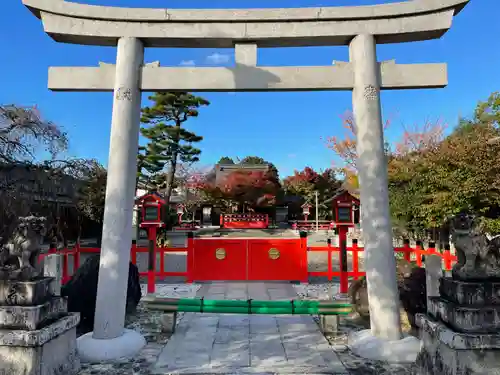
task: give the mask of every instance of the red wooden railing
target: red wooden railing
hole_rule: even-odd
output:
[[[359,270],[359,253],[364,251],[364,248],[358,246],[357,241],[353,240],[352,247],[346,247],[346,254],[351,253],[352,261],[352,270],[345,272],[341,270],[334,272],[332,262],[332,253],[339,253],[339,264],[342,264],[342,255],[340,247],[331,246],[330,241],[327,246],[319,247],[308,247],[308,251],[317,252],[326,252],[328,256],[327,271],[309,271],[309,276],[326,276],[330,282],[334,277],[338,277],[340,281],[340,293],[347,293],[348,289],[349,278],[357,280],[361,277],[366,275],[366,272]],[[448,271],[452,269],[452,264],[457,261],[457,258],[448,248],[441,252],[434,248],[424,250],[418,242],[415,248],[410,247],[406,241],[403,247],[394,248],[395,254],[401,253],[403,258],[409,261],[415,262],[417,266],[423,267],[423,257],[426,255],[439,255],[443,261],[443,268]]]
[[[160,254],[160,265],[159,270],[139,272],[139,276],[148,278],[148,285],[155,284],[156,278],[176,276],[181,276],[186,278],[186,282],[192,282],[190,272],[192,261],[192,251],[188,251],[193,247],[192,238],[187,238],[187,247],[183,248],[176,248],[156,247],[156,255]],[[82,247],[77,244],[72,248],[59,250],[53,249],[49,249],[48,252],[40,255],[40,259],[41,259],[50,254],[58,254],[62,255],[62,285],[66,284],[71,278],[80,265],[80,258],[81,254],[85,254],[100,253],[100,248],[90,247]],[[165,254],[171,252],[187,252],[187,268],[185,272],[177,272],[165,271]],[[136,246],[136,244],[132,244],[131,248],[130,259],[133,264],[137,265],[137,254],[143,253],[148,254],[148,248]],[[69,273],[69,257],[73,255],[73,272]]]
[[[149,292],[154,292],[154,286],[157,278],[161,278],[173,276],[178,276],[185,277],[187,283],[193,282],[193,277],[192,273],[194,261],[194,239],[187,237],[187,246],[184,248],[174,248],[156,247],[156,254],[160,256],[160,264],[158,270],[139,272],[139,275],[148,279]],[[326,277],[330,281],[338,277],[340,281],[340,293],[347,293],[350,279],[356,280],[367,274],[363,271],[359,271],[359,254],[365,250],[361,247],[358,247],[357,241],[353,240],[352,246],[346,248],[346,253],[351,255],[351,259],[352,269],[345,272],[341,269],[333,271],[333,265],[332,256],[335,252],[339,254],[339,264],[342,264],[342,253],[340,248],[332,245],[322,246],[307,247],[307,251],[312,252],[325,252],[328,254],[327,271],[308,271],[308,276],[321,276]],[[46,253],[40,255],[40,259],[49,254],[58,254],[62,255],[62,285],[66,284],[80,265],[80,258],[81,254],[90,253],[99,253],[101,248],[83,247],[76,245],[75,247],[61,250],[51,249]],[[450,271],[453,263],[457,261],[457,257],[451,253],[449,249],[442,251],[432,248],[424,250],[420,244],[413,248],[407,243],[402,247],[394,248],[395,254],[402,254],[403,258],[409,261],[413,261],[419,266],[423,266],[423,256],[434,254],[439,255],[443,260],[443,268]],[[165,254],[175,252],[186,252],[186,271],[182,272],[177,272],[165,271]],[[142,253],[148,254],[148,247],[139,247],[133,244],[131,248],[131,262],[137,265],[137,254]],[[69,258],[73,256],[73,272],[69,273]]]

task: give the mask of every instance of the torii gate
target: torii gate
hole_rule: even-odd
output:
[[[369,6],[273,9],[204,10],[138,9],[88,5],[55,0],[23,0],[24,4],[43,22],[45,32],[57,42],[118,47],[116,65],[101,64],[97,67],[53,67],[49,69],[49,89],[60,91],[114,91],[114,96],[100,272],[94,332],[80,338],[80,353],[91,359],[110,359],[139,351],[145,340],[124,330],[125,293],[127,282],[137,152],[142,91],[283,91],[352,90],[354,115],[357,127],[357,143],[360,196],[364,208],[362,224],[365,242],[365,267],[367,275],[372,334],[395,341],[401,337],[398,298],[388,200],[387,174],[379,93],[380,89],[408,89],[444,87],[447,83],[446,64],[397,64],[393,61],[378,63],[376,57],[376,44],[407,42],[440,38],[451,26],[453,18],[470,0],[417,0]],[[257,47],[325,46],[349,45],[350,61],[324,67],[264,67],[257,64]],[[158,63],[143,64],[144,47],[235,48],[236,67],[201,68],[195,67],[163,68]]]

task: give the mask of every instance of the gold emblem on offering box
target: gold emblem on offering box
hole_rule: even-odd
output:
[[[226,253],[225,249],[221,248],[217,248],[215,252],[215,255],[216,259],[221,260],[225,259],[226,257]]]
[[[272,248],[268,251],[268,255],[270,259],[275,260],[279,258],[280,257],[280,253],[278,249],[274,248]]]

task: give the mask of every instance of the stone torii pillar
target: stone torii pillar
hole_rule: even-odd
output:
[[[387,162],[384,148],[383,127],[381,113],[379,69],[376,54],[376,42],[373,35],[362,34],[355,37],[349,45],[350,61],[353,65],[354,76],[353,99],[353,111],[356,127],[357,163],[360,191],[360,200],[363,206],[361,224],[363,231],[365,266],[370,315],[370,327],[374,336],[391,340],[400,340],[401,334],[399,307],[399,296],[397,285],[393,282],[396,278],[396,265],[392,237],[392,229],[389,208],[387,166]]]
[[[95,315],[94,330],[79,338],[78,347],[79,354],[82,360],[104,360],[136,354],[146,343],[144,339],[137,331],[124,329],[125,313],[130,255],[130,246],[132,239],[132,219],[134,205],[141,104],[140,79],[143,62],[144,46],[138,38],[123,37],[118,39],[111,129],[107,181],[100,263]]]

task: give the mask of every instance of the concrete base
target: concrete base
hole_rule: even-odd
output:
[[[142,348],[146,345],[146,341],[144,337],[134,330],[124,329],[123,335],[113,339],[106,340],[93,338],[93,332],[88,333],[78,338],[77,343],[78,352],[81,362],[90,363],[107,362],[111,362],[120,358],[125,358],[132,357],[139,353]]]
[[[337,335],[339,332],[339,316],[335,315],[320,315],[319,318],[319,325],[321,330],[323,334],[332,335]]]
[[[393,363],[410,363],[415,362],[417,356],[420,350],[420,340],[412,336],[407,336],[400,340],[389,341],[373,336],[370,330],[363,330],[350,335],[348,339],[348,344],[353,353],[365,359],[387,361]]]
[[[416,375],[423,375],[459,374],[476,375],[485,375],[498,374],[500,366],[500,334],[468,334],[454,332],[443,324],[425,315],[417,314],[417,325],[421,328],[420,333],[422,341],[422,347],[416,362],[417,364]]]
[[[7,306],[5,305],[16,306],[31,306],[40,305],[46,302],[51,295],[51,284],[54,279],[50,277],[44,277],[30,281],[0,280],[0,305]],[[14,289],[15,293],[11,293]]]
[[[76,353],[76,326],[79,321],[79,315],[73,313],[59,319],[38,331],[0,330],[0,374],[19,375],[72,375],[77,374],[80,369],[80,363]]]
[[[455,331],[459,332],[475,334],[494,334],[500,331],[500,305],[473,306],[467,305],[460,305],[440,297],[431,297],[428,301],[428,311],[430,315],[447,324]]]
[[[160,323],[162,332],[167,333],[174,333],[177,323],[177,312],[173,312],[175,313],[171,313],[163,314],[160,319]]]
[[[34,306],[0,306],[0,329],[23,330],[33,331],[43,326],[44,322],[48,320],[53,316],[63,313],[67,311],[67,306],[66,299],[61,297],[53,297],[52,299],[40,305]]]

